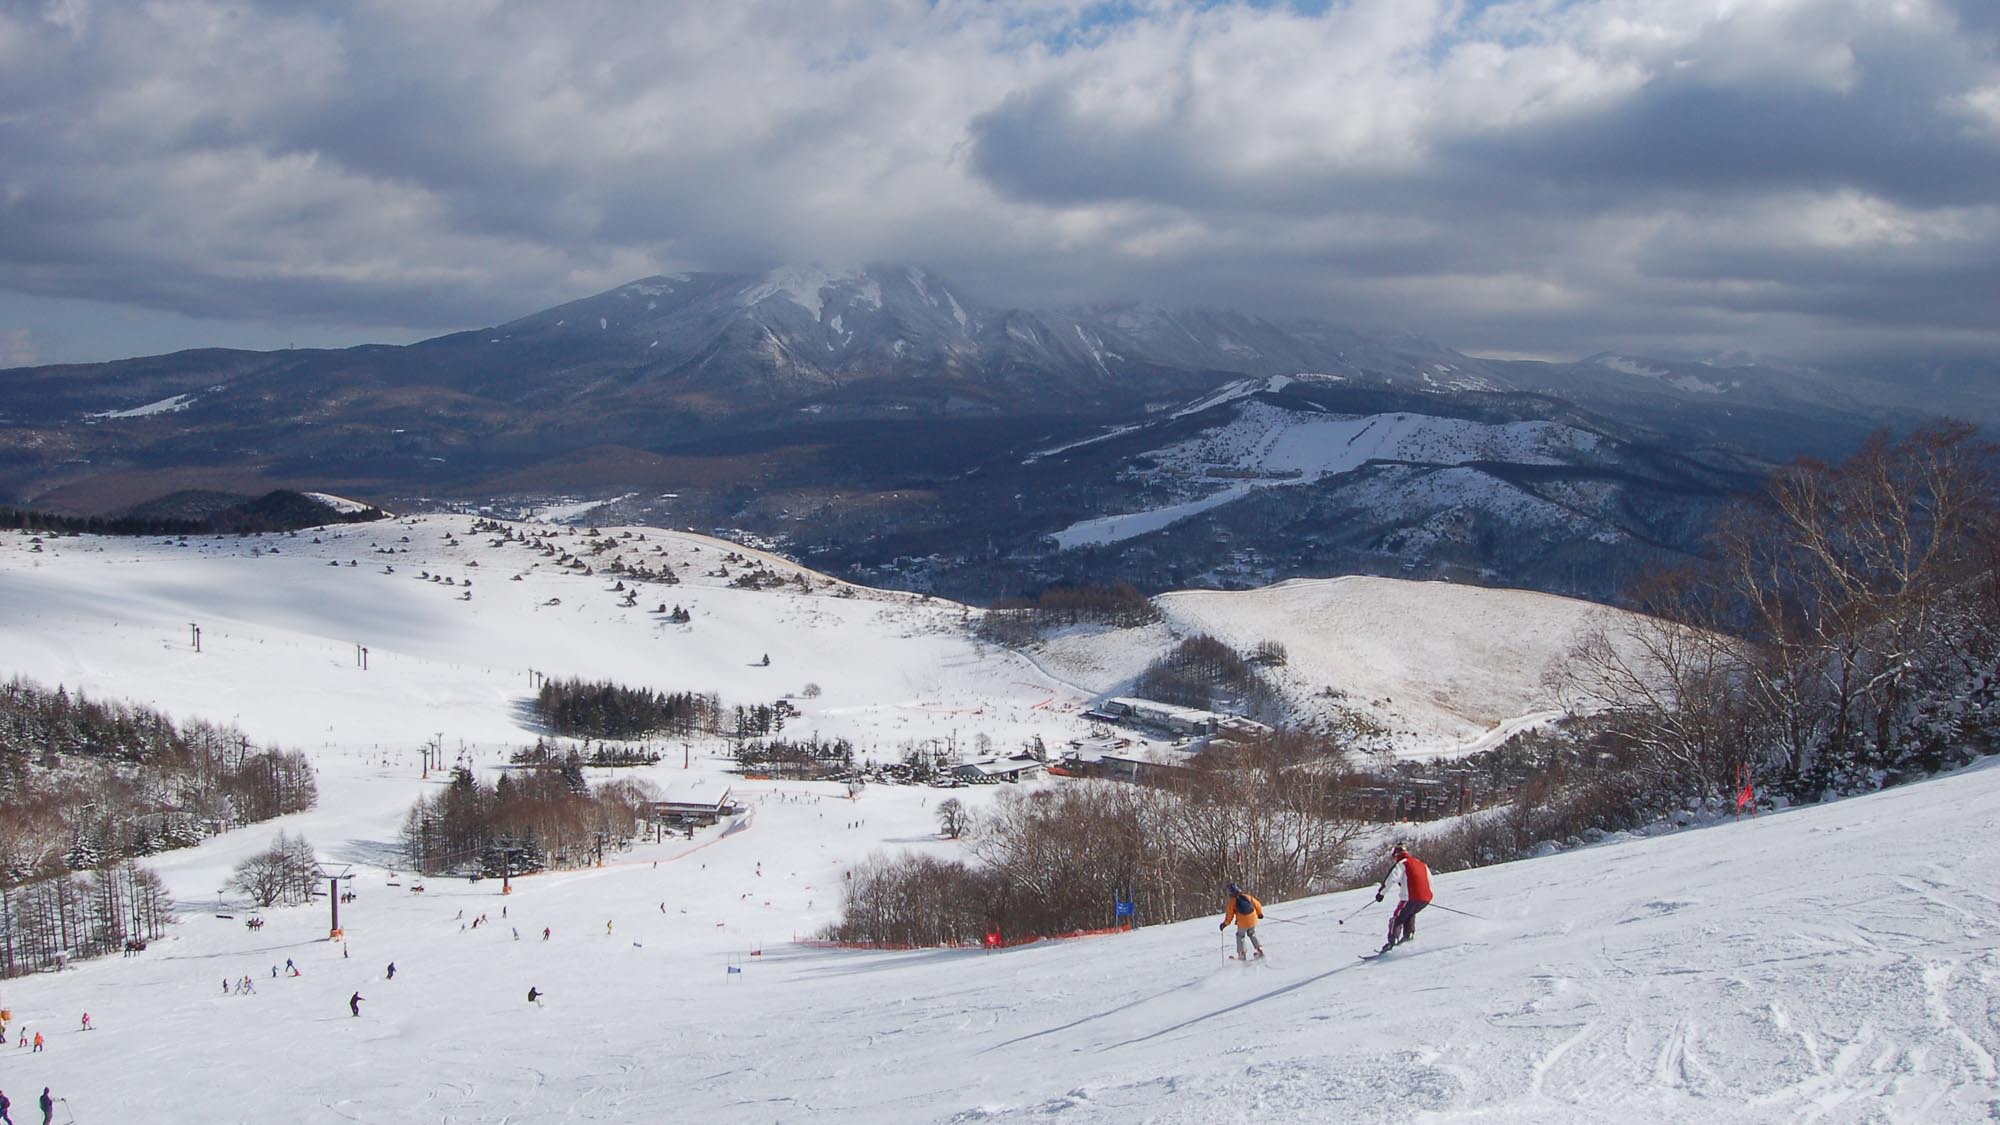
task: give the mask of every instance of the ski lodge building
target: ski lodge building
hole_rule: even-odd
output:
[[[1038,775],[1046,769],[1046,763],[1029,755],[1017,755],[1008,758],[990,757],[959,765],[952,770],[952,775],[960,780],[976,784],[1000,782],[1016,782]]]
[[[1136,697],[1117,697],[1105,700],[1096,707],[1084,713],[1084,718],[1103,722],[1152,728],[1180,737],[1196,737],[1215,734],[1231,716],[1211,711],[1182,707]]]
[[[643,812],[649,821],[687,825],[713,826],[721,817],[740,811],[731,803],[731,789],[724,781],[714,778],[680,778],[668,783],[663,799],[646,803]]]

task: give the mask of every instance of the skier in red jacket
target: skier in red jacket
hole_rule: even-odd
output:
[[[1386,885],[1392,877],[1396,880],[1399,902],[1389,922],[1388,939],[1380,952],[1386,952],[1398,944],[1413,939],[1415,935],[1414,916],[1432,901],[1429,868],[1399,843],[1392,853],[1395,864],[1379,886],[1374,901],[1384,901]]]

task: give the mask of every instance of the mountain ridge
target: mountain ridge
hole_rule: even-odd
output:
[[[1886,393],[1817,369],[1674,361],[1605,352],[1574,364],[1475,358],[1408,331],[1362,332],[1323,322],[1119,301],[1036,309],[989,307],[917,266],[655,275],[484,328],[403,345],[256,353],[209,349],[98,364],[0,371],[0,501],[89,516],[181,489],[330,491],[396,507],[533,504],[564,495],[619,501],[608,517],[740,530],[858,576],[982,600],[1050,581],[1107,581],[1130,562],[1152,588],[1347,572],[1507,581],[1610,600],[1633,565],[1687,551],[1718,496],[1752,487],[1769,464],[1803,454],[1837,458],[1882,424],[1915,424],[1923,412],[1879,404]],[[1314,431],[1311,415],[1557,423],[1601,436],[1618,452],[1535,466],[1455,454],[1433,464],[1407,450],[1288,487],[1231,488],[1260,467],[1228,460],[1164,476],[1147,468],[1165,448],[1232,427],[1254,399],[1276,433]],[[1072,550],[1060,533],[1083,521],[1192,504],[1191,520],[1109,551]],[[1512,522],[1532,515],[1533,535],[1571,559],[1557,576],[1535,561]],[[1163,542],[1190,530],[1209,541]],[[1216,556],[1221,541],[1249,561]]]

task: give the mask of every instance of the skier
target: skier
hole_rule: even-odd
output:
[[[365,998],[356,991],[350,998],[350,1008],[352,1016],[358,1017],[359,1011],[359,1004]]]
[[[540,995],[544,995],[535,987],[532,985],[527,994],[528,1003],[538,1003]]]
[[[545,941],[549,940],[551,935],[550,928],[545,926],[543,933],[543,937]]]
[[[1219,929],[1226,929],[1231,921],[1235,921],[1238,928],[1236,938],[1237,960],[1247,960],[1245,941],[1255,948],[1256,958],[1263,958],[1264,952],[1255,929],[1262,916],[1261,903],[1234,883],[1229,883],[1227,887],[1228,902],[1224,919],[1219,925]]]
[[[285,964],[287,975],[295,977],[300,975],[292,959],[288,958]]]
[[[87,1012],[83,1012],[81,1022],[81,1029],[85,1031],[93,1030],[90,1016]]]
[[[1396,863],[1378,886],[1375,901],[1380,902],[1384,900],[1386,886],[1392,877],[1396,880],[1400,901],[1390,919],[1387,940],[1380,951],[1385,953],[1396,945],[1413,939],[1415,935],[1414,917],[1432,902],[1429,867],[1398,843],[1391,854]]]
[[[11,1101],[5,1096],[4,1092],[0,1092],[0,1122],[4,1122],[8,1125],[13,1125],[9,1112],[11,1105]]]
[[[39,1098],[39,1104],[43,1117],[43,1125],[50,1125],[52,1117],[54,1102],[49,1087],[45,1087]]]
[[[33,1037],[33,1045],[30,1053],[36,1053],[44,1050],[44,1038],[41,1032],[37,1031]]]
[[[396,967],[393,961],[387,964],[386,979],[393,980],[396,973]]]

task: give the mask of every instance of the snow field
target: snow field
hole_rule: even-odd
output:
[[[551,573],[519,548],[489,548],[457,516],[290,538],[158,541],[0,538],[0,670],[219,721],[312,755],[321,775],[319,808],[153,858],[185,920],[145,953],[0,984],[13,1025],[49,1036],[47,1052],[0,1049],[0,1086],[21,1106],[49,1084],[81,1121],[248,1122],[639,1121],[694,1116],[722,1122],[1137,1121],[1958,1121],[1990,1118],[1999,1102],[2000,769],[1988,768],[1823,807],[1439,877],[1416,944],[1368,964],[1388,914],[1365,891],[1269,906],[1266,965],[1228,964],[1213,919],[1013,950],[862,953],[791,945],[835,916],[846,870],[876,851],[961,848],[934,837],[937,800],[992,801],[998,786],[953,791],[734,781],[750,812],[742,827],[615,853],[606,867],[497,883],[434,879],[415,894],[393,851],[402,814],[422,791],[415,748],[439,733],[489,778],[507,749],[532,740],[515,707],[530,691],[526,668],[707,691],[747,704],[820,682],[797,726],[892,749],[899,740],[985,733],[1003,750],[1032,732],[1068,737],[1083,693],[1046,653],[1049,670],[960,639],[957,607],[898,597],[737,591],[698,578],[726,548],[690,537],[652,539],[692,558],[682,586],[641,588],[641,607],[680,602],[696,614],[691,632],[616,606],[610,577]],[[1439,708],[1512,710],[1514,689],[1478,677],[1524,676],[1530,657],[1501,643],[1554,645],[1575,602],[1449,586],[1358,579],[1165,599],[1173,629],[1238,622],[1251,638],[1284,640],[1300,676],[1345,666],[1450,678]],[[242,903],[215,898],[228,870],[281,829],[305,834],[328,862],[352,865],[358,901],[343,910],[349,957],[326,939],[326,905],[265,911],[265,929],[246,931]],[[668,742],[654,780],[719,773],[718,746]],[[421,569],[475,578],[474,595],[409,576]],[[1127,637],[1103,658],[1093,677],[1143,647]],[[1323,633],[1264,632],[1263,624],[1324,621]],[[256,996],[223,996],[221,982],[248,974]],[[1384,681],[1401,708],[1423,681]],[[366,553],[380,543],[411,537],[409,556]],[[354,644],[371,645],[370,670],[354,668]],[[203,653],[192,653],[187,622],[203,624]],[[302,976],[270,978],[291,957]]]
[[[1366,964],[1387,914],[1365,891],[1269,906],[1266,965],[1223,962],[1225,938],[1207,920],[1002,952],[852,953],[787,946],[785,924],[862,849],[927,835],[929,791],[870,789],[856,802],[800,785],[765,788],[752,826],[694,851],[666,844],[604,869],[523,879],[504,899],[493,885],[433,880],[421,896],[388,886],[387,871],[364,869],[349,917],[351,959],[324,940],[324,908],[269,911],[261,934],[198,912],[140,958],[103,960],[5,986],[19,1025],[50,1034],[44,1055],[8,1054],[7,1088],[51,1083],[89,1121],[150,1109],[159,1121],[634,1121],[695,1114],[717,1121],[1287,1121],[1976,1120],[1995,1105],[2000,904],[2000,769],[1981,769],[1869,797],[1702,830],[1436,878],[1440,905],[1422,914],[1416,943]],[[324,808],[289,820],[318,841],[379,841],[397,776],[335,760]],[[175,888],[202,888],[255,829],[160,859]],[[257,996],[222,996],[220,980],[250,973]],[[304,975],[270,979],[289,956]],[[357,1020],[345,1008],[355,990],[367,997]],[[549,993],[539,1008],[525,1002],[530,984]],[[71,1030],[86,1009],[100,1030]],[[460,931],[459,911],[490,923]]]

